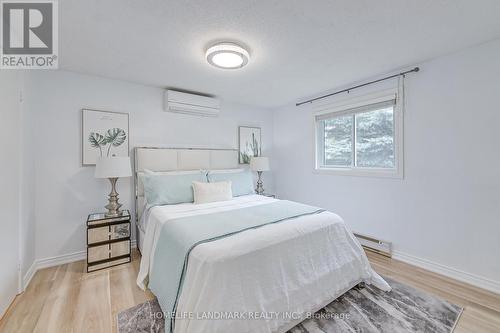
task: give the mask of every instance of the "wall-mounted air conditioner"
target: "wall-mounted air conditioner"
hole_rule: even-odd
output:
[[[166,90],[164,97],[164,105],[165,111],[200,116],[206,116],[213,117],[218,116],[220,109],[220,100],[216,98],[203,96],[171,90]]]

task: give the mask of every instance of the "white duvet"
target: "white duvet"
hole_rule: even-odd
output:
[[[390,290],[389,285],[372,270],[362,248],[339,216],[329,211],[318,214],[305,216],[280,223],[268,225],[197,246],[191,252],[183,287],[178,302],[174,333],[213,333],[217,332],[238,333],[264,333],[285,332],[303,320],[308,315],[320,309],[360,282],[372,284],[383,290]],[[140,270],[137,280],[138,285],[144,289],[148,279],[148,275],[154,265],[153,258],[162,224],[179,217],[213,213],[268,203],[277,199],[254,195],[249,195],[222,202],[203,204],[185,204],[153,207],[148,211],[142,227],[146,230]]]

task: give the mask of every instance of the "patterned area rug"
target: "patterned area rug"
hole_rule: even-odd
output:
[[[387,293],[370,286],[353,288],[342,296],[328,305],[313,316],[292,329],[287,333],[337,333],[341,332],[364,333],[399,333],[416,332],[451,333],[462,311],[461,307],[449,303],[436,297],[391,279],[385,278],[393,289]],[[135,333],[139,332],[158,333],[165,333],[164,322],[161,318],[161,309],[156,299],[133,307],[118,314],[118,333]]]

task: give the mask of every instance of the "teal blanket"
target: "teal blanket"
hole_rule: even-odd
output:
[[[154,256],[153,266],[149,276],[149,288],[157,297],[160,305],[166,316],[166,332],[172,332],[177,302],[180,295],[185,274],[188,265],[189,255],[193,248],[197,245],[227,237],[250,229],[254,229],[266,225],[285,221],[302,216],[315,214],[325,211],[319,208],[284,200],[266,204],[210,214],[186,217],[170,220],[162,225]]]

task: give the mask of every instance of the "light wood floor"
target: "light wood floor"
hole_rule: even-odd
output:
[[[0,323],[0,332],[48,332],[52,333],[67,332],[116,332],[116,317],[119,312],[154,297],[150,292],[142,292],[135,284],[139,263],[139,255],[135,251],[132,263],[92,273],[85,273],[85,263],[82,261],[45,269],[36,273],[26,291],[18,296]],[[374,254],[368,252],[368,257],[376,271],[394,279],[429,292],[465,308],[454,333],[465,333],[500,332],[500,296],[441,276],[410,265]]]

